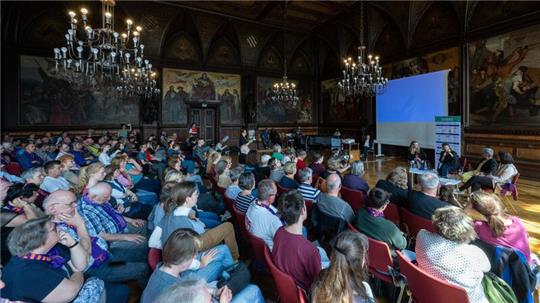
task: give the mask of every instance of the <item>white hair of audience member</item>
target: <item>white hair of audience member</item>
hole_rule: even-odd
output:
[[[111,191],[112,191],[112,188],[108,183],[104,182],[99,182],[88,190],[88,195],[91,196],[101,196],[107,194]]]
[[[273,151],[276,152],[280,153],[282,149],[280,145],[279,144],[275,144],[273,147]]]
[[[45,173],[43,167],[32,167],[22,172],[21,177],[22,178],[26,180],[32,179],[34,177],[39,173],[43,175],[45,175]]]
[[[205,280],[197,277],[192,278],[184,279],[170,287],[158,298],[157,303],[175,303],[179,302],[188,303],[204,303],[211,302],[212,297],[211,293],[207,289],[207,284]]]
[[[486,147],[483,150],[483,154],[484,154],[490,157],[491,158],[492,158],[494,154],[494,150],[492,148]]]
[[[258,197],[260,201],[265,201],[269,199],[271,195],[276,194],[277,189],[275,189],[275,184],[273,180],[267,179],[265,179],[260,181],[258,185],[257,184]]]
[[[11,150],[12,146],[12,143],[8,142],[4,142],[3,141],[2,146],[5,150]]]
[[[266,167],[268,164],[268,162],[271,158],[271,156],[267,154],[263,154],[261,157],[261,165],[262,167]]]
[[[427,174],[422,174],[417,177],[422,188],[423,189],[436,189],[439,185],[439,178],[436,174],[432,173],[425,173]]]
[[[331,174],[327,177],[326,182],[327,180],[327,188],[329,192],[333,192],[338,190],[341,186],[341,178],[336,174]]]
[[[351,174],[356,175],[360,177],[364,176],[365,172],[364,167],[364,165],[362,161],[354,161],[351,166]]]
[[[72,198],[76,198],[75,194],[73,192],[64,190],[58,190],[50,194],[43,200],[42,207],[47,215],[48,213],[49,215],[49,208],[50,206],[59,202],[63,202],[67,198],[68,201],[72,200]]]
[[[307,152],[304,150],[300,150],[297,152],[297,156],[300,157],[305,157],[307,156]]]
[[[300,181],[300,182],[305,183],[303,182],[309,181],[309,180],[312,176],[312,169],[308,167],[301,169],[298,173]]]

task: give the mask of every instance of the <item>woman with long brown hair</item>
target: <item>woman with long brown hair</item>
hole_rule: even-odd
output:
[[[328,302],[339,303],[347,303],[352,302],[356,303],[375,302],[370,286],[364,281],[368,280],[367,265],[368,239],[363,234],[350,231],[344,231],[337,236],[330,258],[330,267],[322,271],[318,280],[312,285],[312,303],[324,303]]]

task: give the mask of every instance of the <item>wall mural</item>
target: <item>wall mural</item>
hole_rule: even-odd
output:
[[[297,85],[297,93],[299,97],[299,100],[295,107],[280,102],[276,102],[271,99],[272,84],[283,80],[280,78],[258,77],[257,80],[257,123],[313,123],[313,104],[312,87],[310,81],[303,81],[289,80]]]
[[[337,85],[339,78],[321,81],[321,101],[325,109],[325,121],[330,123],[339,122],[357,122],[361,124],[369,124],[371,113],[367,103],[366,98],[359,97],[345,97],[338,88]]]
[[[138,126],[139,120],[139,97],[126,97],[111,87],[108,87],[98,80],[88,81],[79,81],[74,75],[71,79],[55,74],[55,61],[49,58],[30,56],[20,56],[19,125],[47,126],[52,125],[59,126],[82,125],[111,124],[130,123]]]
[[[221,121],[222,124],[241,124],[242,120],[241,101],[240,90],[241,92],[241,79],[240,75],[208,72],[163,68],[163,87],[162,120],[164,124],[187,124],[187,107],[185,102],[216,103],[221,103],[220,109]]]
[[[469,126],[536,126],[540,125],[540,88],[540,26],[534,26],[502,35],[470,43],[468,47],[469,53]]]
[[[459,72],[460,61],[459,48],[455,47],[444,50],[409,59],[404,60],[389,64],[383,65],[383,74],[390,79],[395,79],[420,74],[448,69],[450,70],[448,77],[448,105],[449,115],[461,115],[460,104],[460,70]]]

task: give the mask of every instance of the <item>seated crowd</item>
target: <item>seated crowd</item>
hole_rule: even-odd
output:
[[[364,178],[364,162],[345,163],[340,156],[332,156],[325,162],[323,154],[291,149],[283,150],[276,144],[271,155],[243,149],[239,165],[233,166],[233,158],[209,146],[202,140],[179,141],[177,136],[150,137],[139,143],[136,135],[72,136],[65,131],[57,137],[32,135],[23,142],[6,136],[1,147],[0,191],[2,232],[2,302],[126,302],[134,296],[135,280],[142,291],[141,302],[265,302],[261,290],[254,284],[244,261],[254,259],[244,248],[251,243],[241,231],[263,242],[275,267],[289,276],[312,302],[374,302],[368,271],[369,240],[377,240],[387,244],[394,259],[400,251],[427,273],[463,288],[472,302],[490,302],[482,284],[485,274],[491,270],[489,247],[503,247],[522,257],[524,266],[537,274],[538,259],[529,249],[528,234],[519,218],[506,214],[504,207],[494,189],[513,190],[509,183],[518,172],[509,153],[499,152],[499,165],[491,148],[484,149],[483,160],[477,169],[463,174],[462,196],[467,196],[464,204],[455,203],[455,199],[440,196],[440,178],[435,172],[418,175],[418,185],[413,185],[405,168],[397,167],[372,188]],[[415,235],[408,234],[386,214],[389,206],[406,209],[418,217],[432,221],[432,231],[423,229]],[[440,175],[447,176],[455,167],[455,153],[448,148],[441,158],[444,166]],[[363,193],[364,201],[353,204],[342,195],[342,187]],[[338,221],[330,242],[324,241],[323,224],[330,219]],[[413,161],[424,161],[426,156],[414,147],[408,156]],[[149,264],[149,251],[159,250],[158,264]]]

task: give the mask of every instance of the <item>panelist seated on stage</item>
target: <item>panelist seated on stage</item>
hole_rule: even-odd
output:
[[[460,167],[460,160],[458,154],[454,151],[453,151],[448,143],[442,143],[442,149],[439,160],[441,164],[439,168],[438,167],[438,172],[441,177],[445,177],[451,172],[457,172]]]
[[[422,167],[426,160],[426,155],[421,149],[418,142],[413,140],[410,144],[407,155],[407,158],[406,158],[409,163],[414,163],[415,166]]]

